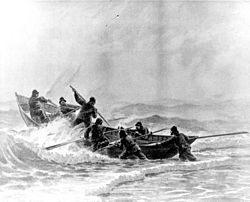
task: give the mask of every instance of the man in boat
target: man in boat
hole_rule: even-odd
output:
[[[73,123],[73,126],[76,126],[82,123],[84,123],[84,124],[86,128],[90,126],[92,119],[92,117],[95,118],[97,117],[97,110],[94,106],[96,102],[95,98],[94,97],[90,97],[89,102],[86,103],[85,100],[82,99],[76,91],[76,90],[73,89],[74,93],[74,96],[77,103],[81,105],[81,107],[80,111],[77,116],[77,117]]]
[[[92,134],[91,137],[91,141],[93,149],[93,151],[95,151],[99,149],[108,145],[109,144],[109,140],[104,136],[104,127],[102,125],[103,121],[101,120],[103,119],[97,118],[94,124],[88,127],[86,131],[85,132],[84,136],[86,140],[90,139],[89,136],[90,132]]]
[[[138,121],[135,125],[136,128],[135,133],[135,137],[137,137],[144,136],[140,139],[146,139],[148,138],[147,133],[148,135],[150,134],[148,128],[142,125],[142,122]]]
[[[188,142],[188,137],[182,133],[179,133],[179,132],[176,126],[173,126],[171,129],[171,137],[163,143],[166,144],[175,144],[178,148],[179,156],[180,160],[185,161],[187,160],[191,161],[195,161],[197,160],[195,156],[191,153],[191,147],[189,143]]]
[[[70,115],[78,109],[79,107],[75,105],[65,103],[68,102],[63,98],[65,97],[60,97],[59,102],[60,107],[60,111],[62,114],[62,115],[66,116]]]
[[[42,107],[42,103],[46,103],[50,101],[49,99],[45,99],[44,97],[39,97],[39,92],[37,90],[33,90],[32,92],[32,96],[30,97],[29,102],[30,112],[31,118],[40,123],[47,123],[49,122],[49,118],[48,117],[44,111]]]
[[[128,133],[124,130],[120,130],[119,134],[120,136],[120,145],[118,145],[121,149],[125,149],[119,157],[121,159],[127,159],[128,157],[129,156],[134,155],[138,157],[140,159],[146,160],[147,158],[142,152],[140,148],[136,142],[135,144],[135,142],[131,136],[127,134]]]

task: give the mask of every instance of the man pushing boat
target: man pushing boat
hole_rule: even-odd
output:
[[[188,137],[182,133],[179,133],[179,132],[176,126],[174,126],[170,129],[171,131],[171,137],[163,143],[165,144],[163,145],[174,144],[178,147],[178,151],[180,160],[184,161],[188,160],[191,161],[195,161],[197,160],[195,156],[191,153],[191,147],[189,143],[188,142]]]
[[[124,150],[121,155],[120,153],[119,159],[126,159],[130,156],[133,155],[138,157],[139,159],[146,160],[147,158],[143,153],[141,150],[141,149],[137,143],[135,142],[131,136],[127,134],[127,133],[123,128],[119,133],[120,139],[120,143],[115,144],[121,148],[121,149],[125,149]]]

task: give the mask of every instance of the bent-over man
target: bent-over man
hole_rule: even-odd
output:
[[[90,138],[89,135],[91,132],[91,141],[93,149],[93,151],[95,151],[99,149],[108,145],[109,144],[109,140],[104,136],[104,127],[102,125],[103,121],[101,120],[103,119],[97,118],[94,124],[88,127],[86,131],[85,132],[84,136],[87,141]]]
[[[121,130],[119,134],[120,136],[120,145],[119,145],[121,149],[125,149],[119,157],[121,159],[126,159],[129,157],[127,156],[133,155],[137,156],[140,159],[147,159],[146,157],[141,150],[137,143],[135,143],[131,136],[127,134],[128,133],[124,130]]]
[[[171,144],[171,143],[175,144],[178,148],[179,156],[180,160],[184,161],[188,160],[191,161],[195,161],[197,160],[195,156],[191,153],[191,147],[189,143],[188,142],[188,137],[182,133],[179,133],[179,132],[176,126],[173,126],[171,129],[171,133],[172,137],[171,137],[163,144]]]

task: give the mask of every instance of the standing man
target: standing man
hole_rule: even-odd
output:
[[[119,157],[121,159],[127,159],[129,155],[134,155],[138,157],[140,159],[146,160],[147,159],[145,155],[142,152],[140,148],[134,141],[131,136],[127,134],[125,130],[121,130],[119,134],[120,136],[120,145],[119,145],[121,149],[125,149]]]
[[[37,90],[33,90],[32,93],[32,95],[29,100],[30,114],[32,119],[33,119],[39,123],[47,123],[49,122],[49,118],[48,117],[44,111],[42,107],[42,103],[46,103],[51,100],[46,99],[43,97],[39,97],[39,92]]]
[[[107,146],[109,144],[109,140],[104,136],[104,127],[102,125],[103,121],[101,120],[103,119],[97,118],[95,124],[89,126],[85,132],[84,136],[87,141],[89,138],[89,133],[92,133],[91,137],[91,141],[93,149],[94,152],[100,148]]]
[[[77,90],[73,89],[74,93],[74,96],[77,103],[81,105],[81,108],[79,113],[78,113],[77,117],[73,123],[73,126],[76,126],[82,123],[83,122],[86,128],[90,126],[92,119],[92,117],[95,118],[97,117],[97,110],[94,106],[96,102],[95,98],[93,97],[91,97],[87,103],[82,99],[76,91]]]
[[[182,133],[179,133],[179,132],[176,126],[173,126],[171,129],[171,137],[163,144],[175,144],[178,148],[179,155],[179,159],[183,161],[189,160],[190,161],[195,161],[197,160],[195,156],[191,153],[191,147],[189,143],[188,142],[188,137]]]

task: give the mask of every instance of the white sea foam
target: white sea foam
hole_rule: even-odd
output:
[[[201,161],[191,162],[184,162],[164,164],[159,165],[145,168],[141,168],[141,169],[128,172],[120,173],[113,174],[109,176],[105,176],[108,178],[102,183],[98,183],[98,184],[95,189],[89,191],[88,195],[99,195],[108,193],[113,189],[119,185],[127,182],[131,182],[139,180],[142,180],[149,175],[155,174],[159,174],[164,172],[179,171],[183,171],[200,170],[213,168],[218,167],[225,165],[229,162],[231,158],[225,157],[226,158],[221,158]]]
[[[75,143],[70,144],[50,150],[46,150],[45,147],[73,140],[80,138],[83,134],[84,130],[80,128],[74,129],[70,128],[66,120],[60,120],[47,124],[49,125],[46,127],[29,129],[29,130],[14,133],[14,137],[16,138],[16,141],[23,143],[27,147],[37,154],[41,159],[58,163],[67,164],[75,164],[87,162],[95,162],[112,161],[116,161],[105,156],[101,155],[97,153],[94,153],[87,148],[77,146]]]

